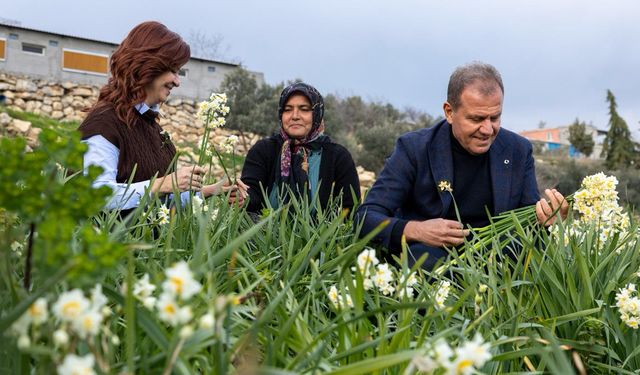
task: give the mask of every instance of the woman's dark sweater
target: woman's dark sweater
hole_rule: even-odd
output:
[[[322,146],[322,152],[319,175],[318,199],[322,208],[326,208],[331,196],[336,197],[342,193],[342,207],[351,209],[360,198],[360,191],[359,180],[354,161],[347,149],[340,145],[332,142],[324,142]],[[279,135],[274,135],[259,141],[250,149],[244,163],[241,178],[243,182],[249,186],[249,202],[247,206],[247,212],[258,212],[265,206],[265,197],[262,192],[263,189],[268,197],[273,187],[278,169],[279,157],[283,141]],[[352,195],[355,194],[356,202]]]
[[[172,171],[172,162],[176,153],[176,149],[170,139],[162,135],[162,129],[156,120],[155,113],[150,110],[143,114],[138,114],[134,123],[127,125],[117,117],[115,110],[111,105],[91,111],[82,123],[79,128],[83,140],[99,134],[119,149],[116,182],[121,183],[127,183],[134,171],[133,183],[151,179],[156,175],[160,177]]]

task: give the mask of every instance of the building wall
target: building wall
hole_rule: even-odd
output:
[[[68,81],[81,84],[104,85],[108,78],[107,74],[103,74],[69,71],[62,69],[63,51],[65,49],[111,56],[118,45],[103,42],[87,40],[66,36],[0,25],[0,39],[6,39],[5,59],[0,61],[0,71],[16,75],[26,76],[51,80],[61,82]],[[181,86],[171,91],[173,97],[201,100],[209,97],[211,93],[218,90],[226,74],[239,67],[237,65],[201,59],[193,58],[183,68],[186,72],[185,76],[180,76]],[[44,47],[44,55],[23,52],[22,47],[23,42]],[[252,72],[260,85],[264,80],[262,73]],[[18,39],[11,39],[10,34],[18,34]]]
[[[0,61],[0,70],[13,74],[25,75],[37,78],[45,78],[60,81],[70,81],[85,84],[105,84],[108,76],[92,73],[70,72],[62,69],[62,57],[63,49],[70,49],[98,54],[111,55],[116,46],[56,35],[0,26],[0,38],[6,38],[6,57],[4,61]],[[38,55],[22,51],[23,43],[44,46],[44,55]],[[18,34],[18,39],[11,39],[10,34]],[[57,41],[57,46],[51,44]]]
[[[537,141],[557,143],[561,143],[560,134],[558,128],[553,128],[551,129],[543,129],[531,130],[520,132],[520,136],[521,135],[528,139]]]

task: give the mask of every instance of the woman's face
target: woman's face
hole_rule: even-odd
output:
[[[165,102],[170,94],[171,89],[180,85],[180,81],[177,72],[168,71],[162,74],[155,79],[147,86],[145,103],[150,106],[151,106]]]
[[[282,125],[285,132],[292,138],[297,139],[301,139],[305,137],[310,133],[313,122],[313,113],[311,104],[305,95],[297,94],[293,94],[287,101],[284,108],[282,116]]]

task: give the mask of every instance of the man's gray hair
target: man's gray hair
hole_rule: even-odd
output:
[[[479,88],[482,95],[492,95],[498,87],[504,95],[504,88],[501,76],[497,69],[489,64],[475,61],[459,67],[455,69],[450,78],[448,86],[447,100],[454,111],[460,104],[461,95],[464,88],[475,82],[480,82],[481,86]]]

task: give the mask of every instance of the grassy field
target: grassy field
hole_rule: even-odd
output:
[[[293,200],[277,210],[266,210],[256,222],[240,208],[227,206],[223,197],[166,210],[157,199],[144,198],[142,206],[123,221],[99,210],[110,192],[89,188],[98,171],[78,175],[84,149],[75,136],[44,130],[41,135],[41,147],[27,154],[20,140],[2,139],[0,153],[4,164],[0,172],[0,330],[3,336],[0,352],[0,373],[23,374],[53,373],[70,374],[70,368],[82,368],[99,373],[191,374],[266,373],[396,374],[547,373],[634,373],[640,366],[637,332],[640,306],[635,289],[640,269],[637,225],[632,221],[623,228],[599,219],[593,221],[582,211],[574,210],[567,220],[550,231],[537,225],[523,225],[522,215],[506,215],[495,225],[477,232],[440,272],[429,273],[407,268],[407,254],[389,254],[358,235],[359,229],[350,214],[342,214],[336,209],[313,211],[307,202]]]

